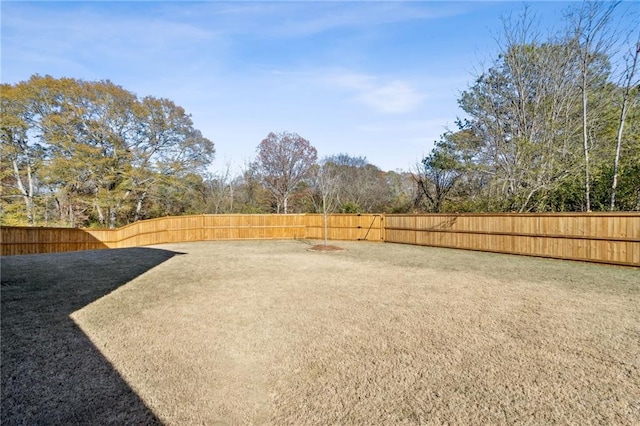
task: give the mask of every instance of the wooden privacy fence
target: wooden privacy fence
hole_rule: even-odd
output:
[[[328,216],[328,238],[332,240],[365,240],[474,250],[634,266],[640,266],[640,213],[568,213],[564,214],[439,214],[417,215],[337,214]],[[168,217],[142,221],[113,230],[97,229],[4,227],[0,244],[2,255],[29,254],[107,248],[119,248],[178,242],[256,239],[322,239],[324,230],[323,214],[292,214],[288,215],[208,215]]]
[[[324,239],[324,229],[323,214],[252,215],[229,214],[231,215],[207,215],[166,217],[141,221],[116,229],[87,229],[65,228],[23,227],[3,227],[1,231],[2,239],[0,243],[2,255],[32,254],[94,249],[131,247],[167,243],[198,241],[268,239]],[[381,241],[381,215],[369,214],[337,214],[328,216],[328,237],[333,240],[358,240]]]
[[[440,214],[418,215],[385,215],[384,240],[388,242],[525,255],[633,266],[640,266],[640,213],[568,213],[564,214]]]

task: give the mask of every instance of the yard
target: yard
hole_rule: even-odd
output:
[[[278,241],[181,243],[141,248],[2,257],[1,324],[2,424],[55,424],[84,423],[101,424],[368,424],[640,424],[640,270],[553,260],[382,243],[335,242],[343,251],[313,252],[305,241]]]

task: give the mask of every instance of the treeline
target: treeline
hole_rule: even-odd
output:
[[[2,225],[94,226],[114,227],[144,219],[168,215],[215,213],[320,212],[322,208],[322,188],[331,167],[331,211],[358,212],[408,211],[415,197],[410,175],[382,171],[362,157],[337,155],[318,162],[316,149],[299,135],[291,133],[270,134],[258,146],[258,157],[235,176],[229,170],[211,174],[207,169],[214,157],[214,144],[195,129],[189,114],[169,100],[150,97],[141,98],[108,81],[90,82],[68,78],[59,78],[36,76],[14,85],[1,85],[1,153],[0,178],[2,186]]]
[[[479,74],[473,84],[460,95],[459,104],[467,118],[458,121],[457,130],[444,134],[417,170],[419,189],[429,211],[539,211],[640,210],[640,81],[638,72],[640,49],[638,27],[632,29],[619,27],[614,18],[620,2],[574,4],[565,17],[565,27],[556,35],[543,37],[534,17],[529,16],[527,8],[517,19],[505,19],[499,55],[488,68]]]
[[[417,193],[413,174],[405,172],[383,171],[367,161],[365,157],[338,154],[318,160],[316,149],[306,140],[294,132],[271,133],[260,143],[256,160],[246,165],[240,176],[233,177],[227,172],[211,175],[204,180],[200,199],[204,204],[200,211],[211,213],[353,213],[408,212],[414,210]]]

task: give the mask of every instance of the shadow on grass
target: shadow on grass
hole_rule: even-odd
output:
[[[162,424],[70,317],[72,313],[104,296],[156,266],[181,253],[151,248],[133,248],[5,257],[1,258],[1,342],[1,424]]]

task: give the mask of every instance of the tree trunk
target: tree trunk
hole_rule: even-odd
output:
[[[113,230],[116,226],[117,220],[117,208],[115,207],[110,207],[109,210],[109,228]]]
[[[138,198],[135,215],[134,218],[134,222],[136,222],[140,220],[142,208],[143,203],[147,195],[147,191],[144,191]]]
[[[616,153],[614,163],[614,173],[611,191],[610,211],[615,210],[615,199],[618,180],[620,156],[624,127],[626,119],[628,102],[629,98],[630,90],[633,85],[633,81],[636,69],[637,69],[638,56],[640,55],[640,41],[636,45],[635,53],[633,56],[631,65],[627,67],[624,90],[623,94],[619,124],[617,136]]]
[[[620,157],[621,145],[623,133],[624,126],[626,117],[626,104],[627,100],[625,95],[622,106],[617,138],[616,153],[614,161],[614,172],[612,185],[611,190],[610,212],[615,210],[616,194],[618,179]]]
[[[101,208],[96,201],[95,207],[98,215],[98,219],[100,223],[101,226],[104,226],[106,222],[105,219],[104,215]]]
[[[590,175],[589,171],[590,167],[589,154],[588,138],[587,117],[587,90],[586,86],[587,82],[586,74],[583,77],[582,97],[583,117],[583,142],[585,162],[585,191],[586,211],[591,212],[590,195]],[[588,71],[584,70],[585,73]]]
[[[328,245],[328,218],[326,204],[326,194],[323,194],[323,212],[324,232],[324,240],[325,246]]]
[[[14,173],[15,178],[18,185],[19,190],[25,203],[27,220],[31,226],[35,226],[34,206],[33,195],[33,180],[30,165],[27,165],[27,188],[25,188],[20,175],[17,163],[14,159],[12,162]]]

